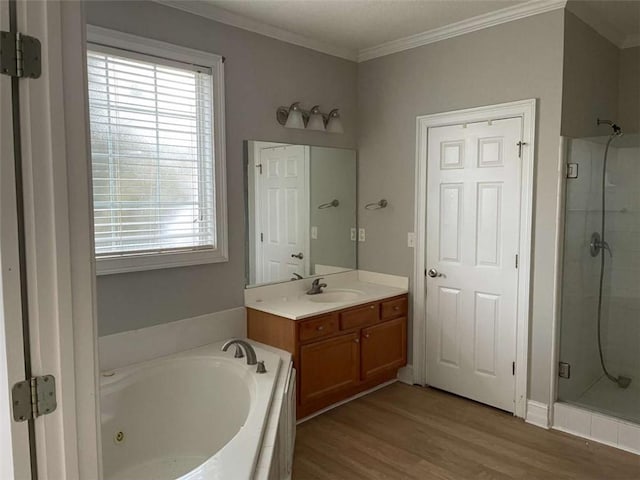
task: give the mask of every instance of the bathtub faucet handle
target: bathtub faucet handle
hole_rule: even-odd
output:
[[[267,371],[265,366],[264,361],[259,361],[258,360],[257,365],[256,373],[261,374],[266,373]]]
[[[244,354],[242,348],[237,344],[236,343],[235,348],[234,358],[244,358]]]

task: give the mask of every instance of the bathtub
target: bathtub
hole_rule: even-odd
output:
[[[264,361],[268,373],[256,374],[256,366],[247,366],[245,358],[239,359],[233,358],[234,347],[222,353],[221,342],[185,352],[156,359],[101,374],[101,425],[104,480],[212,480],[217,479],[240,480],[253,478],[281,365],[281,358],[276,353],[256,347],[257,358]]]

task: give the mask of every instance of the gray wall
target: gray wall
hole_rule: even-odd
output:
[[[564,11],[560,10],[520,20],[362,63],[358,73],[358,123],[360,223],[366,230],[366,241],[359,246],[359,266],[366,270],[405,275],[412,274],[413,249],[407,248],[407,233],[414,230],[415,116],[530,98],[538,98],[537,126],[532,315],[530,361],[530,399],[548,402],[553,301],[556,195],[561,109]],[[390,207],[377,211],[365,211],[362,204],[387,198]]]
[[[619,58],[619,49],[572,13],[567,10],[565,17],[564,61],[561,135],[572,137],[584,137],[605,135],[610,132],[603,126],[597,126],[597,118],[610,119],[618,122]]]
[[[357,267],[356,242],[350,239],[350,229],[356,227],[356,179],[357,173],[356,152],[352,150],[321,147],[311,147],[310,152],[310,227],[316,226],[318,230],[318,239],[310,239],[311,251],[310,260],[313,274],[315,271],[314,265],[318,264],[322,265],[349,268],[353,269]],[[339,206],[325,209],[317,209],[318,205],[332,201],[334,198],[339,200]]]
[[[308,144],[356,148],[356,88],[357,64],[235,28],[151,2],[92,2],[86,2],[87,23],[215,53],[225,56],[227,173],[229,224],[229,263],[215,264],[104,276],[97,278],[99,335],[134,329],[236,307],[243,305],[245,235],[243,181],[243,139],[258,139],[300,144]],[[325,110],[340,107],[345,131],[341,136],[317,132],[285,129],[275,122],[275,110],[280,105],[287,105],[298,100],[308,107],[319,103]]]
[[[624,131],[630,133],[640,133],[640,46],[626,49],[620,51],[619,90],[618,113],[617,118]]]

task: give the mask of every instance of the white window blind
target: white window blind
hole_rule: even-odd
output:
[[[90,45],[88,53],[88,89],[89,93],[96,257],[139,255],[168,252],[212,249],[216,247],[216,223],[213,133],[213,84],[211,70],[155,57],[106,47]]]

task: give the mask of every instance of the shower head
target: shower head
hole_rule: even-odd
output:
[[[598,118],[597,121],[597,125],[605,124],[610,126],[613,130],[612,135],[617,136],[622,136],[623,134],[621,127],[616,124],[612,121]]]

